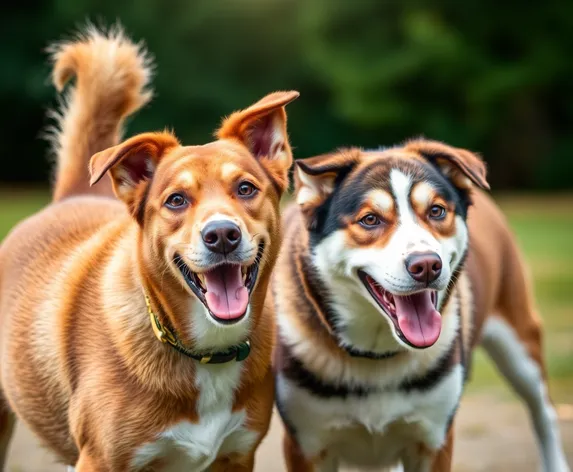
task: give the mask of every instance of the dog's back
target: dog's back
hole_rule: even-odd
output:
[[[91,188],[89,184],[88,161],[93,154],[118,143],[124,119],[148,101],[151,95],[146,89],[150,72],[145,52],[125,38],[118,29],[106,36],[93,29],[75,42],[57,44],[52,49],[54,68],[53,81],[60,92],[68,80],[76,76],[76,85],[67,92],[60,111],[52,113],[58,122],[51,135],[57,162],[52,204],[16,226],[3,242],[0,251],[0,294],[2,383],[6,398],[13,410],[26,412],[26,420],[48,445],[73,464],[78,453],[70,434],[66,413],[74,374],[66,366],[66,358],[75,343],[91,343],[77,328],[73,314],[82,311],[98,316],[93,307],[77,305],[91,298],[77,295],[92,292],[99,285],[103,274],[96,263],[108,259],[118,239],[126,231],[129,215],[124,206],[112,196],[111,181],[107,176]],[[3,406],[0,459],[2,464],[13,418]],[[73,316],[61,316],[68,310]]]

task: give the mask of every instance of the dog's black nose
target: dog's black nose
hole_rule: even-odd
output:
[[[405,261],[406,268],[411,277],[416,281],[421,282],[427,285],[436,280],[440,276],[442,268],[442,261],[438,254],[431,252],[427,252],[425,253],[414,253],[408,256]]]
[[[230,221],[214,221],[206,225],[201,232],[202,238],[206,247],[211,251],[217,253],[227,254],[237,249],[240,243],[242,235],[240,228],[234,223]]]

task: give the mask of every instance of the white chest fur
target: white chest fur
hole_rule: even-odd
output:
[[[180,421],[159,434],[156,441],[145,444],[137,450],[132,462],[134,470],[142,469],[152,461],[161,458],[165,465],[164,472],[195,471],[205,471],[218,456],[232,452],[247,453],[251,448],[257,437],[256,433],[245,428],[246,416],[245,411],[232,412],[233,397],[240,379],[241,363],[234,363],[210,366],[198,365],[196,373],[196,383],[199,393],[197,405],[198,422]]]
[[[430,390],[405,392],[391,389],[363,396],[353,396],[345,398],[320,398],[297,386],[284,377],[279,375],[277,394],[306,454],[310,457],[332,449],[343,462],[360,466],[391,466],[397,461],[404,449],[422,443],[431,449],[438,449],[444,442],[448,420],[456,407],[462,392],[463,382],[463,368],[458,364]]]

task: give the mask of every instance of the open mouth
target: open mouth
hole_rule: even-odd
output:
[[[407,295],[395,295],[386,290],[369,275],[360,270],[357,274],[370,294],[392,322],[396,332],[403,341],[414,348],[426,348],[431,346],[438,340],[441,330],[441,316],[437,309],[437,290],[425,290]]]
[[[212,317],[221,324],[233,324],[243,319],[247,311],[250,295],[255,285],[258,274],[260,260],[264,250],[264,243],[261,243],[254,263],[248,267],[237,263],[222,263],[203,273],[195,273],[186,265],[181,256],[176,255],[174,261],[184,278],[186,282],[193,292],[205,306]]]

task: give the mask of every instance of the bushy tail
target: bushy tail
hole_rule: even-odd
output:
[[[75,76],[76,84],[67,91],[60,103],[59,109],[50,113],[57,122],[50,134],[56,156],[56,172],[53,199],[57,201],[69,196],[88,193],[97,194],[111,194],[111,185],[108,177],[93,187],[89,187],[88,163],[92,155],[118,143],[121,137],[123,123],[126,118],[147,103],[152,98],[152,91],[148,88],[152,70],[152,61],[142,44],[136,44],[127,38],[120,27],[114,27],[107,33],[89,25],[75,40],[57,43],[49,48],[53,64],[53,82],[58,91],[62,92],[66,83]]]

